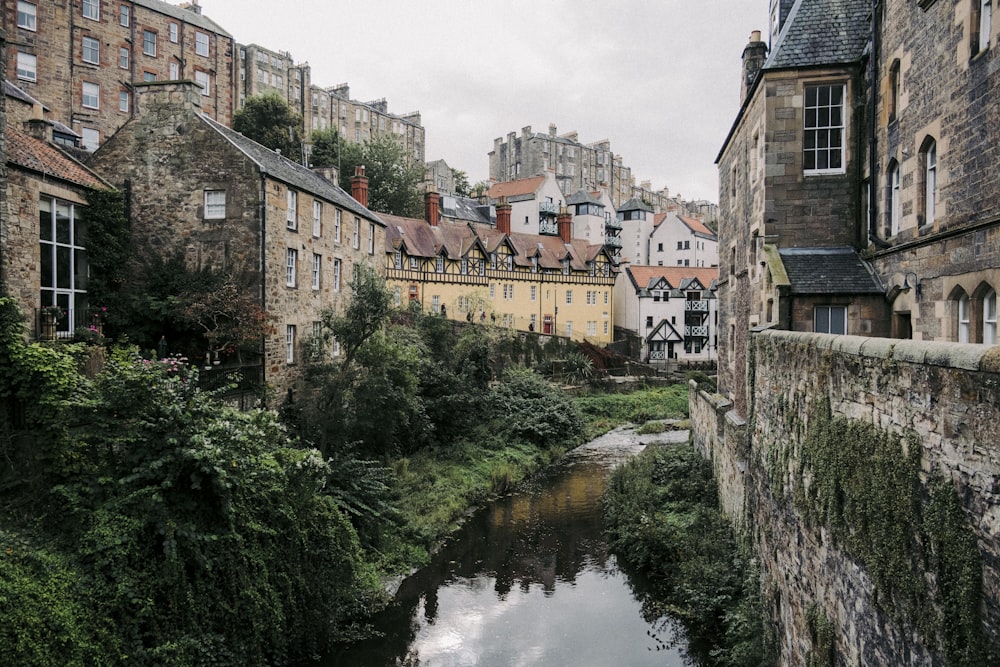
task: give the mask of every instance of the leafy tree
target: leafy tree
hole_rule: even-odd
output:
[[[322,167],[338,166],[341,153],[342,141],[336,129],[331,128],[313,131],[311,135],[312,148],[310,155],[311,166]]]
[[[233,129],[247,137],[273,150],[280,150],[281,154],[295,161],[301,161],[301,119],[280,95],[275,92],[269,92],[246,99],[245,106],[233,115]]]
[[[420,186],[424,177],[423,165],[414,163],[401,143],[392,135],[380,135],[363,144],[343,143],[340,161],[340,186],[349,192],[351,188],[350,182],[357,166],[365,166],[365,175],[369,178],[368,207],[373,211],[418,218],[423,212],[423,201]]]
[[[272,318],[255,299],[240,290],[232,276],[224,276],[219,286],[208,291],[190,292],[181,295],[179,301],[187,304],[182,313],[183,318],[189,323],[202,331],[212,353],[226,352],[240,354],[241,349],[254,344],[273,332]]]
[[[490,181],[485,180],[481,180],[474,184],[470,189],[470,196],[479,196],[486,193],[490,189],[491,185]]]
[[[454,180],[455,194],[461,196],[471,196],[471,187],[469,182],[467,173],[463,170],[452,168],[452,175]]]

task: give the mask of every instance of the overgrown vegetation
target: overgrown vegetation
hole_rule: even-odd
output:
[[[652,420],[687,418],[688,412],[688,389],[686,385],[679,384],[633,392],[628,394],[609,394],[577,398],[577,404],[587,424],[584,438],[589,440],[608,431],[616,425],[627,422],[640,425]]]
[[[690,445],[652,446],[614,471],[604,496],[605,522],[613,550],[628,564],[638,570],[649,582],[649,593],[643,601],[643,611],[648,620],[671,624],[666,618],[675,619],[687,640],[689,656],[698,665],[751,666],[773,664],[772,646],[760,591],[760,580],[747,546],[739,541],[718,508],[717,490],[710,465]]]
[[[984,637],[981,618],[982,566],[977,545],[953,483],[934,474],[926,486],[920,480],[920,443],[914,438],[903,438],[865,422],[832,417],[828,403],[821,403],[811,416],[793,481],[784,478],[788,460],[776,454],[770,470],[777,488],[794,482],[794,503],[817,531],[822,526],[829,530],[834,540],[864,564],[875,585],[878,606],[913,623],[930,647],[940,646],[949,665],[971,666],[997,663],[999,659]]]

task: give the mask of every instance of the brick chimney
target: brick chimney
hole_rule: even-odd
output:
[[[351,194],[353,198],[357,200],[360,204],[366,208],[368,207],[368,179],[365,175],[365,168],[362,164],[355,167],[355,175],[350,179],[351,187]]]
[[[741,103],[745,100],[766,60],[768,49],[767,44],[761,40],[761,31],[755,30],[750,34],[749,42],[745,48],[742,56],[743,66],[743,74],[741,84]]]
[[[425,205],[425,218],[429,225],[434,226],[439,226],[440,218],[440,196],[438,192],[429,191],[425,193],[424,201]]]
[[[507,236],[511,233],[511,215],[512,207],[508,202],[507,197],[502,197],[496,207],[496,229]]]
[[[558,234],[562,241],[567,244],[571,242],[572,238],[572,215],[566,207],[562,207],[557,217],[557,226]]]

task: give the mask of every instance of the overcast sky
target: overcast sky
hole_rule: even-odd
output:
[[[767,32],[767,0],[496,0],[489,2],[450,0],[296,0],[262,3],[239,0],[200,0],[204,12],[239,41],[290,52],[296,61],[310,63],[313,83],[325,87],[347,82],[353,99],[365,101],[386,97],[390,114],[421,111],[428,160],[443,159],[452,167],[466,171],[472,184],[488,177],[488,155],[496,138],[530,125],[535,132],[545,132],[553,122],[561,135],[576,129],[583,144],[608,139],[638,182],[647,180],[687,199],[718,200],[716,156],[738,110],[742,51],[752,30]]]

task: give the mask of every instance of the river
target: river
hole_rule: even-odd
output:
[[[621,571],[602,534],[600,498],[611,468],[652,442],[687,442],[686,430],[639,436],[628,427],[620,428],[574,450],[510,496],[497,500],[474,514],[425,567],[402,581],[391,606],[372,620],[381,636],[338,651],[318,663],[326,667],[382,667],[396,665],[411,667],[616,666],[683,666],[681,647],[673,645],[662,621],[649,623],[643,619],[637,594],[642,592],[642,582]]]

